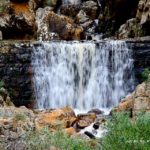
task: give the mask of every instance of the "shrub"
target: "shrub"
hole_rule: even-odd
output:
[[[143,70],[145,71],[142,72],[142,79],[145,81],[150,81],[150,69],[147,68]]]
[[[102,142],[102,146],[104,150],[118,150],[116,149],[125,150],[131,149],[138,150],[148,150],[150,147],[150,114],[141,115],[140,114],[136,120],[131,120],[127,114],[118,114],[113,117],[112,121],[108,123],[108,131],[107,135],[103,138]]]

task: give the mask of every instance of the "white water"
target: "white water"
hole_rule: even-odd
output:
[[[46,108],[56,108],[66,106],[70,106],[76,109],[81,110],[88,110],[92,108],[110,108],[118,104],[120,100],[128,94],[132,90],[134,85],[133,70],[133,66],[132,51],[128,49],[125,42],[119,41],[102,41],[98,43],[90,42],[63,42],[54,42],[42,43],[42,45],[35,48],[32,60],[32,64],[34,69],[34,79],[35,91],[37,102],[37,107],[41,109]]]
[[[62,0],[63,4],[79,4],[81,1],[82,0]]]

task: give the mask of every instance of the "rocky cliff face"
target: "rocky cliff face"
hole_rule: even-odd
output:
[[[33,107],[35,98],[34,97],[34,92],[33,88],[32,79],[33,74],[31,62],[33,48],[32,45],[36,46],[41,43],[29,41],[16,41],[12,42],[4,41],[0,43],[0,81],[3,80],[5,84],[6,89],[9,91],[11,99],[17,106],[24,105],[28,107]],[[150,41],[145,39],[143,41],[141,40],[128,40],[127,43],[128,47],[132,49],[133,51],[134,62],[134,66],[135,74],[137,79],[137,83],[142,81],[141,80],[141,73],[143,72],[144,68],[146,68],[150,66],[150,54],[149,56],[150,50]]]
[[[150,34],[149,28],[150,24],[150,18],[149,20],[150,12],[150,1],[148,0],[140,0],[138,4],[137,12],[135,17],[129,20],[127,20],[125,24],[121,25],[121,26],[118,32],[118,38],[124,38],[133,37],[131,38],[135,37],[146,36]]]
[[[138,37],[150,34],[148,27],[149,27],[149,16],[150,12],[149,7],[149,0],[137,0],[133,1],[129,0],[94,0],[70,1],[60,0],[62,1],[54,0],[43,0],[45,1],[37,0],[22,0],[24,1],[16,0],[9,1],[2,1],[0,13],[0,30],[2,31],[3,39],[36,39],[40,37],[44,40],[58,39],[65,40],[95,39],[98,33],[99,34],[103,35],[102,38],[114,36],[118,38]],[[101,36],[98,37],[101,38]]]

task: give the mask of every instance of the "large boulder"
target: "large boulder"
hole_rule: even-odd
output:
[[[150,25],[150,17],[149,19],[150,13],[150,0],[140,0],[138,5],[137,12],[135,18],[131,19],[126,21],[126,23],[122,25],[119,29],[119,32],[117,34],[119,38],[131,38],[145,36],[150,35],[149,27]]]
[[[57,109],[50,112],[42,112],[38,114],[36,120],[35,119],[36,128],[39,129],[40,129],[47,126],[51,128],[52,129],[64,128],[68,128],[72,126],[76,120],[76,117],[74,111],[69,107],[65,107],[63,108]]]
[[[29,35],[31,35],[33,37],[35,30],[35,16],[34,11],[36,10],[37,6],[37,5],[36,1],[32,0],[30,0],[30,1],[22,3],[19,1],[13,1],[7,4],[7,6],[3,12],[0,16],[0,22],[1,22],[0,26],[0,30],[1,30],[3,34],[3,38],[5,39],[18,38],[18,39],[25,38],[29,38],[28,34]]]
[[[143,82],[142,84],[138,85],[133,93],[129,95],[124,99],[120,102],[120,104],[113,110],[117,112],[126,111],[130,111],[132,114],[134,116],[141,112],[150,112],[150,83],[148,82]]]
[[[65,16],[55,14],[52,10],[51,12],[51,8],[47,7],[43,9],[42,8],[38,9],[36,13],[37,33],[39,38],[43,40],[59,39],[64,40],[78,40],[82,39],[83,33],[83,29],[75,24],[74,24],[73,20]]]
[[[101,5],[101,12],[99,18],[99,32],[104,33],[105,38],[106,37],[114,35],[117,30],[119,29],[120,25],[124,24],[127,20],[135,17],[136,15],[136,11],[139,0],[131,1],[133,0],[113,0],[115,1],[109,0],[99,0]]]

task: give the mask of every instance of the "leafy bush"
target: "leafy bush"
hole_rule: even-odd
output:
[[[145,81],[150,81],[150,69],[147,68],[143,70],[145,71],[142,72],[142,79]]]
[[[112,121],[108,123],[108,131],[109,131],[102,141],[102,146],[104,150],[118,150],[116,149],[125,150],[148,150],[150,147],[150,114],[141,115],[140,114],[136,120],[130,120],[127,114],[118,114],[113,117]]]

